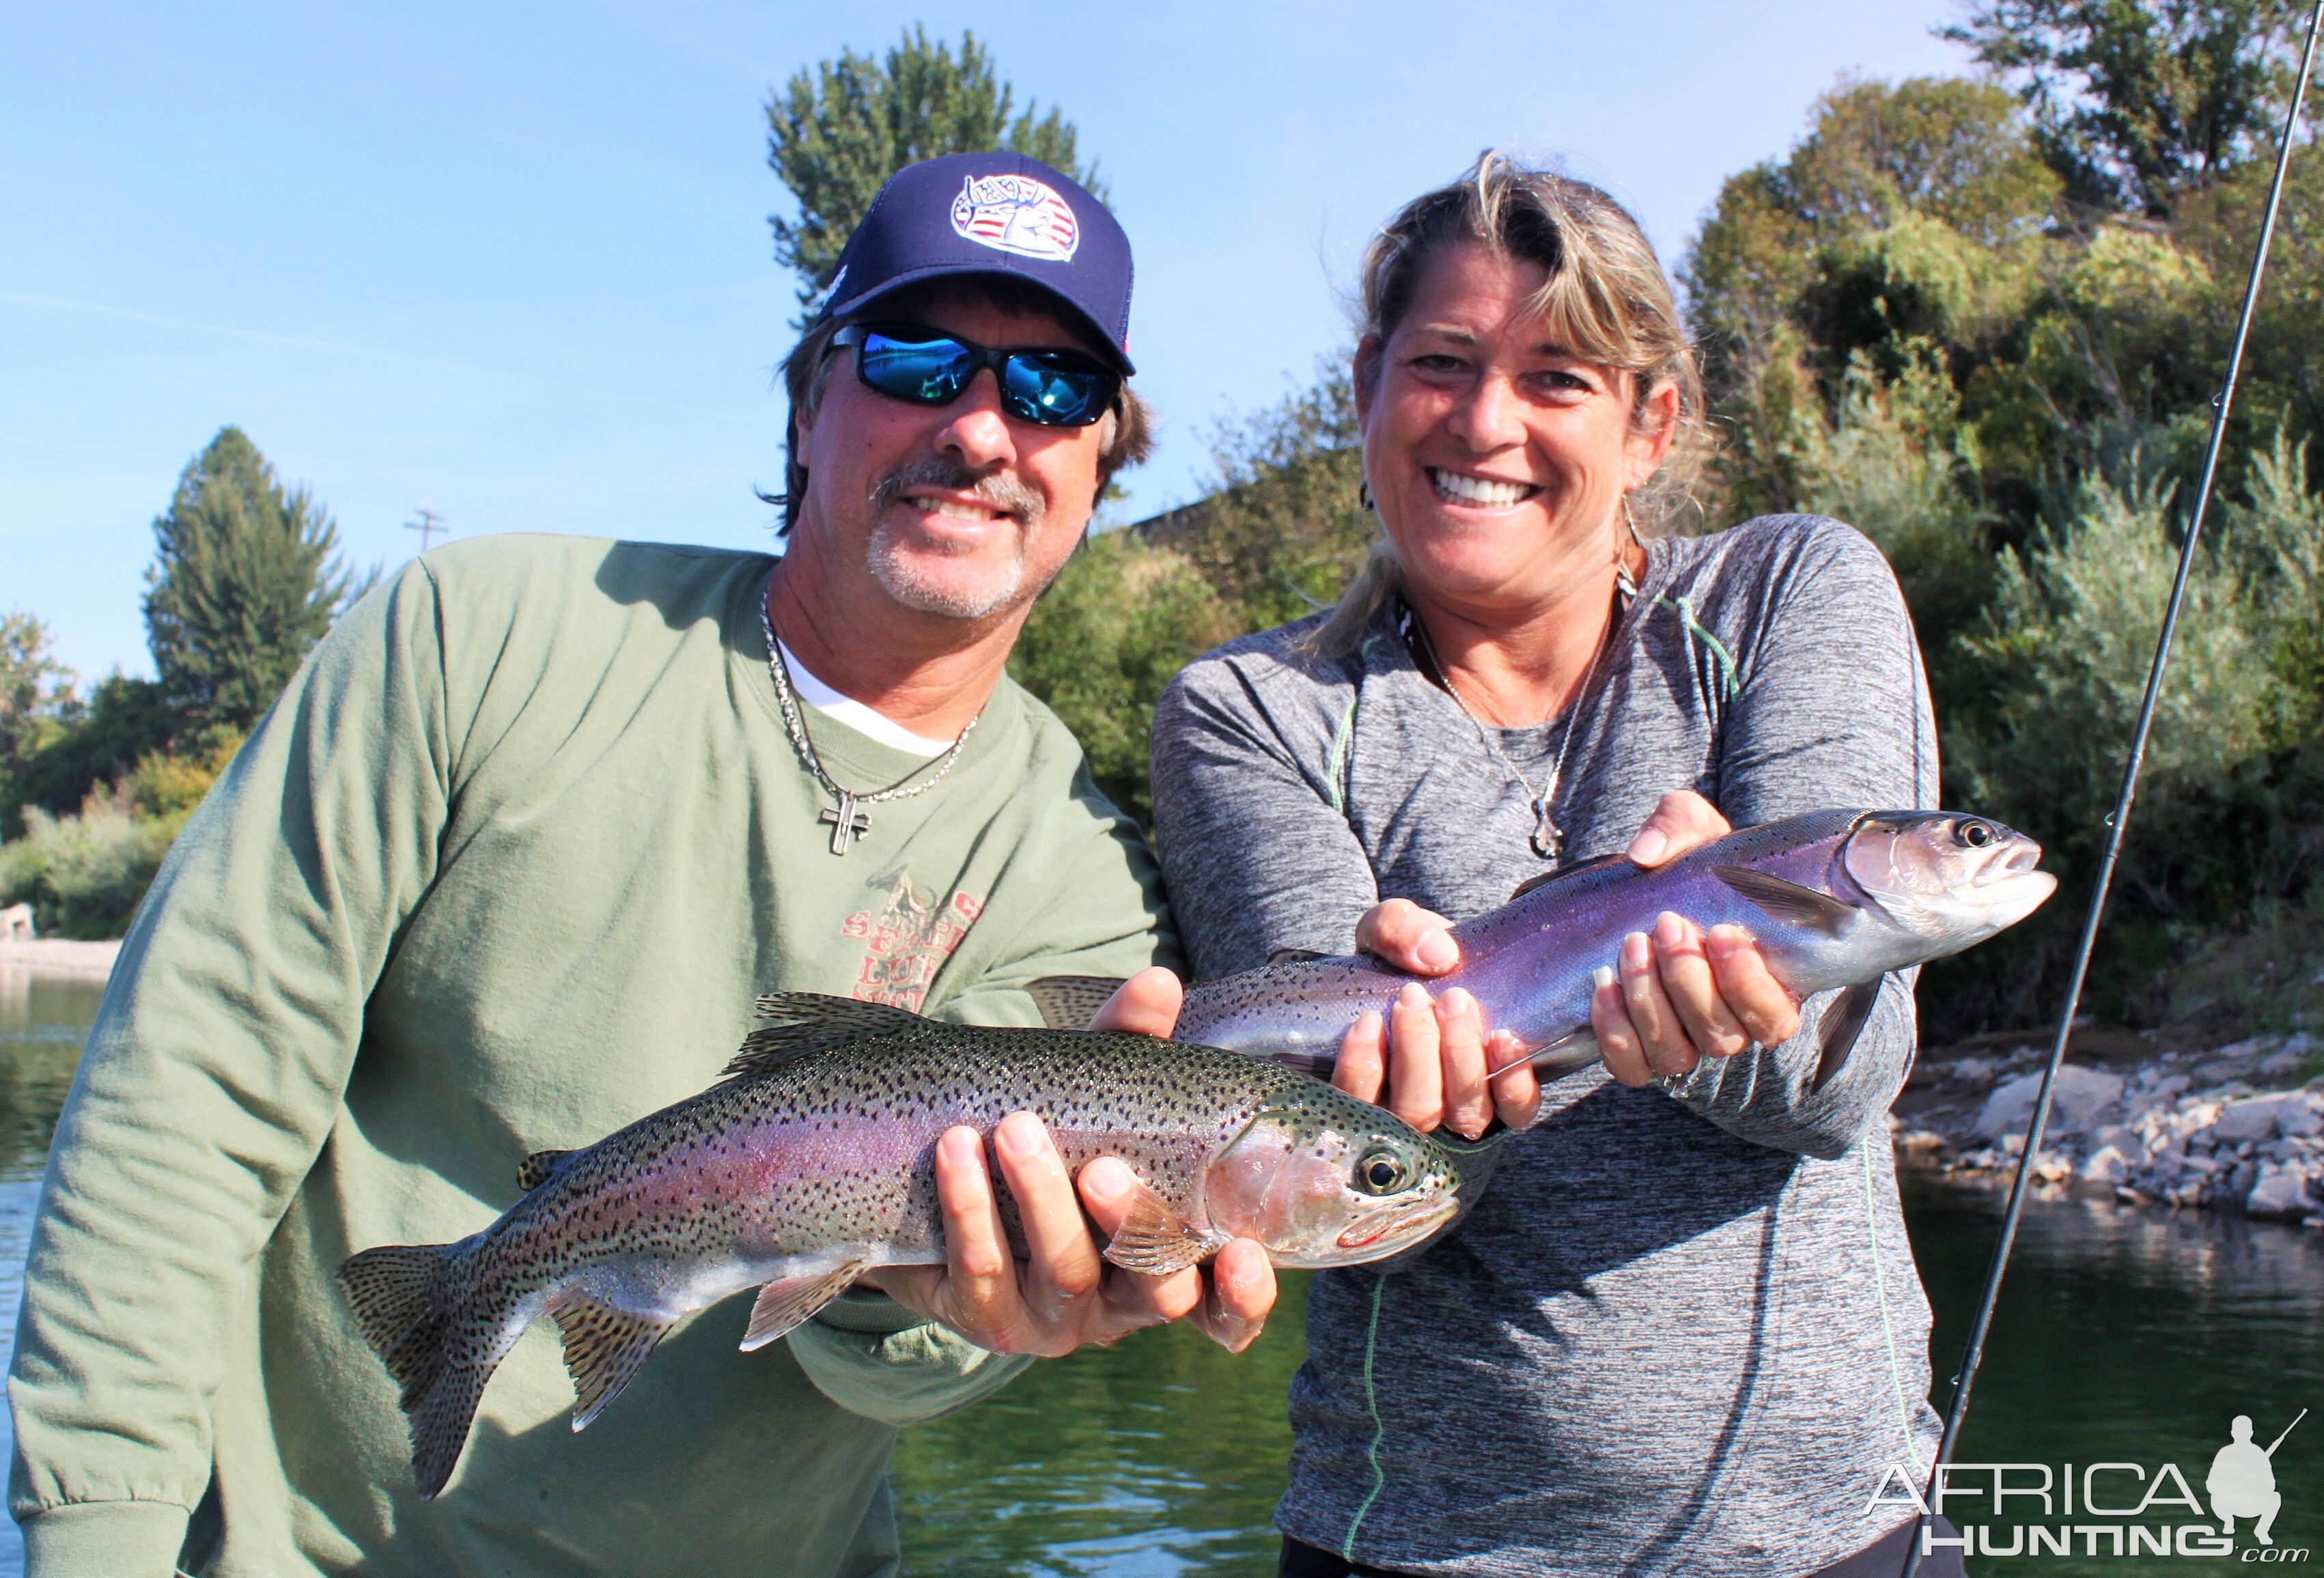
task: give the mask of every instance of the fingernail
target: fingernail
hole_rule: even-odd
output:
[[[1217,1268],[1214,1276],[1217,1287],[1222,1292],[1240,1292],[1249,1285],[1250,1280],[1250,1276],[1222,1263]]]
[[[1683,944],[1686,939],[1687,922],[1674,911],[1664,911],[1657,918],[1655,925],[1655,937],[1666,946],[1674,946]]]
[[[1409,1007],[1425,1007],[1432,1001],[1425,988],[1416,983],[1407,983],[1400,991],[1398,1000],[1399,1006]]]
[[[1635,973],[1645,969],[1651,964],[1651,943],[1646,934],[1634,931],[1625,937],[1622,946],[1621,964],[1625,971]]]
[[[1102,1203],[1110,1202],[1127,1193],[1129,1186],[1128,1168],[1113,1158],[1100,1158],[1093,1160],[1084,1170],[1081,1176],[1084,1192]]]
[[[1641,830],[1635,837],[1627,853],[1629,859],[1637,863],[1650,863],[1661,858],[1668,845],[1668,839],[1663,832],[1656,828],[1650,826]]]
[[[1446,992],[1441,1001],[1445,1010],[1454,1017],[1476,1017],[1480,1011],[1477,1000],[1463,989],[1454,988]]]
[[[1446,969],[1459,962],[1459,946],[1446,931],[1433,931],[1425,936],[1418,946],[1417,954],[1422,963],[1432,969]]]
[[[1722,959],[1731,955],[1743,946],[1745,935],[1740,928],[1731,924],[1721,924],[1711,928],[1706,936],[1706,949],[1713,955]]]
[[[996,1144],[1009,1154],[1021,1160],[1036,1156],[1041,1148],[1041,1134],[1038,1122],[1029,1114],[1013,1114],[1003,1121],[996,1131]]]
[[[1593,983],[1596,988],[1602,989],[1615,985],[1616,982],[1616,972],[1611,966],[1600,966],[1593,973]]]

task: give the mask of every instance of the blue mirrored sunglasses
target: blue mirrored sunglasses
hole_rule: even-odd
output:
[[[854,326],[841,328],[833,344],[857,347],[856,367],[861,383],[877,392],[904,401],[940,407],[959,398],[981,369],[994,369],[1004,409],[1019,419],[1044,426],[1079,427],[1095,423],[1111,406],[1120,388],[1120,375],[1091,358],[1071,351],[1028,348],[994,350],[936,330],[909,326]]]

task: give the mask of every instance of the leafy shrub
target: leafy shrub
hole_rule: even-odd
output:
[[[1189,660],[1249,626],[1184,556],[1149,544],[1130,531],[1115,531],[1091,538],[1037,604],[1010,660],[1010,674],[1054,709],[1082,743],[1096,782],[1118,806],[1151,827],[1148,741],[1154,706],[1170,678]]]
[[[31,902],[42,932],[84,939],[122,936],[180,831],[240,744],[239,735],[216,736],[199,755],[180,756],[150,752],[109,789],[92,790],[77,813],[60,816],[34,807],[24,811],[25,836],[0,846],[0,905]]]

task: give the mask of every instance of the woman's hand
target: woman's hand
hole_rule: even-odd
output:
[[[1715,926],[1708,932],[1673,912],[1658,916],[1653,934],[1633,933],[1623,942],[1618,969],[1604,971],[1591,1004],[1591,1021],[1609,1075],[1625,1084],[1638,1087],[1656,1075],[1676,1078],[1691,1074],[1703,1057],[1729,1057],[1755,1044],[1774,1045],[1798,1032],[1797,1002],[1767,969],[1762,953],[1741,927]],[[1725,817],[1702,797],[1690,790],[1666,794],[1633,839],[1627,856],[1641,867],[1656,867],[1732,830]]]
[[[1443,1125],[1472,1140],[1483,1134],[1497,1113],[1509,1128],[1526,1128],[1538,1113],[1540,1090],[1529,1065],[1521,1061],[1490,1079],[1486,1071],[1517,1060],[1520,1049],[1507,1030],[1486,1035],[1480,1005],[1469,992],[1455,987],[1433,1001],[1425,988],[1416,983],[1406,987],[1384,1020],[1379,1013],[1366,1013],[1344,1036],[1332,1083],[1361,1101],[1379,1103],[1425,1133]],[[1356,931],[1357,946],[1398,969],[1428,977],[1447,974],[1460,963],[1449,920],[1399,898],[1377,906],[1361,918]]]

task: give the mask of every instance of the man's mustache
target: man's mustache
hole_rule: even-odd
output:
[[[980,475],[954,457],[934,454],[888,473],[874,485],[871,496],[872,512],[875,518],[915,487],[935,487],[973,494],[982,503],[1025,525],[1045,514],[1047,506],[1046,495],[1020,480],[1000,473]]]

